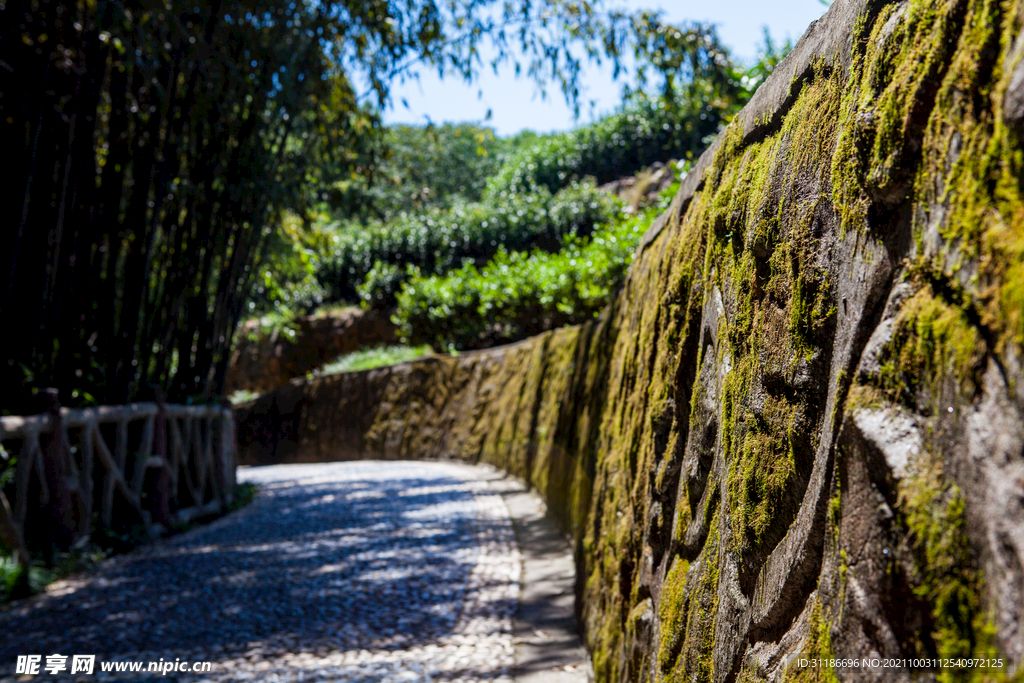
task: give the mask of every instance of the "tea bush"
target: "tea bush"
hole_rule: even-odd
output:
[[[503,248],[509,251],[536,249],[551,251],[561,248],[562,238],[571,235],[586,236],[598,225],[606,223],[620,212],[619,200],[599,191],[592,180],[571,183],[553,194],[545,188],[492,201],[460,204],[448,210],[433,210],[420,215],[405,214],[391,222],[348,227],[336,233],[331,254],[319,265],[318,279],[328,291],[328,301],[355,300],[362,282],[362,300],[380,309],[394,305],[393,293],[411,265],[425,275],[441,274],[470,263],[483,264]]]
[[[636,98],[633,103],[619,112],[573,131],[545,137],[511,155],[488,183],[485,197],[503,197],[544,188],[552,192],[576,179],[591,175],[600,184],[630,175],[644,167],[671,159],[690,159],[700,152],[720,130],[727,112],[707,102],[688,103],[661,99]]]
[[[578,323],[594,317],[607,305],[624,279],[638,243],[644,232],[665,206],[664,202],[631,217],[621,213],[617,220],[600,228],[588,237],[572,235],[563,239],[563,249],[554,254],[535,249],[531,252],[512,252],[501,247],[492,260],[482,267],[468,264],[445,275],[412,275],[398,294],[398,308],[393,318],[407,344],[430,344],[436,348],[452,350],[480,348],[513,341],[559,326]],[[662,195],[670,199],[678,187],[677,183]]]

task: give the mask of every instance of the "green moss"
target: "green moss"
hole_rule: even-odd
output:
[[[863,24],[854,39],[855,47],[848,93],[844,101],[838,149],[833,164],[836,181],[833,192],[834,201],[842,216],[844,227],[861,227],[873,198],[884,197],[891,202],[902,202],[903,183],[916,159],[917,137],[931,102],[932,94],[948,66],[959,25],[960,2],[956,0],[923,0],[903,6],[891,5],[884,8],[873,22]]]
[[[936,107],[929,120],[924,140],[924,157],[916,183],[921,204],[945,204],[947,208],[941,217],[940,232],[948,246],[941,256],[943,271],[951,276],[960,276],[979,310],[981,323],[998,335],[997,350],[1007,343],[1024,344],[1024,196],[1020,179],[1024,176],[1024,156],[1019,138],[1004,124],[1001,106],[1010,78],[1008,57],[1024,16],[1021,3],[974,0],[968,3],[963,32],[949,70],[936,97]],[[923,212],[917,230],[922,233],[934,219],[930,212]],[[961,272],[970,263],[970,273]]]
[[[686,594],[685,589],[689,563],[685,559],[677,558],[673,563],[663,582],[658,609],[660,624],[660,640],[658,648],[658,665],[662,672],[670,671],[678,655],[685,633],[682,628],[685,622]]]
[[[734,235],[744,239],[749,222],[758,220],[755,226],[764,232],[769,222],[766,217],[758,215],[770,176],[771,164],[775,160],[779,136],[772,136],[766,140],[748,147],[729,164],[719,170],[719,179],[709,206],[708,219],[718,235],[731,240]],[[741,127],[735,126],[725,133],[730,139],[740,136]],[[771,234],[759,234],[755,231],[759,239],[769,242],[772,238]]]
[[[695,582],[692,597],[686,602],[685,626],[682,633],[677,632],[682,625],[680,615],[674,613],[674,630],[662,634],[662,644],[668,639],[672,646],[664,650],[659,649],[659,666],[665,675],[664,680],[674,683],[693,680],[710,681],[715,679],[713,654],[716,637],[716,618],[718,606],[718,589],[720,574],[720,551],[718,515],[716,513],[710,524],[711,529],[699,559],[699,566],[688,569],[688,580]],[[662,661],[662,652],[670,652],[679,647],[678,656],[672,661],[671,654]]]
[[[962,279],[980,313],[980,323],[997,334],[996,345],[1024,343],[1024,196],[1020,179],[1024,174],[1024,159],[1019,138],[1003,123],[1001,105],[1010,77],[1007,61],[1024,15],[1022,4],[995,0],[916,0],[902,10],[895,4],[884,7],[875,21],[864,22],[854,40],[855,47],[849,89],[843,103],[838,146],[833,163],[833,201],[842,216],[844,228],[861,228],[875,199],[902,204],[909,199],[920,208],[914,214],[919,251],[926,249],[922,234],[937,227],[945,245],[938,254],[917,254],[922,259],[938,258],[946,277]]]
[[[948,378],[954,378],[967,395],[973,394],[978,370],[985,353],[985,346],[976,327],[971,325],[962,306],[954,306],[935,296],[930,286],[924,286],[914,296],[904,303],[896,319],[892,337],[883,354],[880,376],[881,389],[893,400],[911,401],[923,394],[933,403],[942,397],[942,383]]]
[[[758,414],[750,416],[738,458],[733,462],[730,474],[730,498],[734,512],[732,519],[735,537],[739,541],[748,532],[758,544],[775,519],[774,513],[795,472],[795,460],[793,450],[794,430],[797,425],[798,408],[784,398],[768,397],[763,410]]]
[[[981,599],[983,580],[966,535],[963,498],[958,488],[947,481],[943,474],[940,459],[926,454],[920,461],[918,471],[899,484],[898,508],[911,534],[910,538],[918,569],[918,575],[913,577],[914,593],[931,605],[933,625],[930,635],[939,657],[948,658],[982,656],[993,653],[994,631],[985,614]],[[983,680],[987,674],[982,673],[966,678],[956,676],[952,670],[941,670],[939,674],[939,681],[970,680]]]
[[[820,210],[818,199],[808,200],[816,188],[827,188],[835,145],[843,77],[841,71],[819,62],[777,132],[741,150],[737,130],[728,130],[708,178],[715,183],[691,210],[689,219],[703,226],[709,239],[705,266],[729,301],[732,314],[723,332],[732,369],[721,387],[721,444],[729,464],[728,497],[733,546],[740,551],[748,539],[754,548],[760,545],[767,530],[780,523],[780,502],[795,480],[794,435],[806,418],[808,397],[791,398],[775,393],[751,403],[751,393],[763,385],[768,372],[783,383],[791,382],[801,359],[813,357],[835,315],[829,274],[818,265],[819,242],[811,226]]]
[[[693,518],[693,512],[690,506],[689,496],[680,494],[675,514],[674,526],[672,530],[672,537],[674,542],[681,544],[685,538],[687,529]]]
[[[629,606],[638,604],[635,580],[643,538],[651,487],[660,490],[664,483],[662,457],[675,451],[679,436],[675,423],[667,437],[654,437],[670,402],[678,401],[674,381],[680,371],[678,350],[693,342],[689,322],[702,315],[705,296],[716,286],[727,299],[731,317],[720,329],[717,363],[731,365],[719,397],[721,412],[720,438],[729,467],[726,483],[710,474],[702,514],[709,530],[698,561],[689,568],[693,599],[682,600],[683,571],[677,563],[659,606],[662,625],[657,664],[668,680],[712,679],[720,553],[724,543],[759,544],[770,527],[788,522],[780,516],[779,499],[794,483],[793,433],[806,417],[805,398],[773,394],[763,407],[751,402],[751,392],[762,383],[766,370],[791,383],[799,363],[817,349],[832,317],[830,280],[818,257],[819,245],[812,223],[822,207],[805,199],[819,187],[827,187],[842,85],[842,73],[819,63],[778,131],[746,147],[738,125],[726,131],[718,155],[705,176],[705,190],[694,198],[683,221],[672,218],[657,248],[643,251],[631,270],[623,305],[612,321],[615,332],[614,361],[607,379],[609,403],[602,417],[590,521],[585,542],[588,579],[584,592],[585,615],[598,680],[614,680],[620,672],[624,633],[629,633]],[[692,516],[687,499],[675,514],[674,538],[681,542]],[[720,539],[721,513],[737,528]],[[699,398],[691,391],[690,406]]]
[[[841,491],[839,484],[838,471],[833,475],[834,491],[829,503],[827,520],[829,528],[833,536],[833,540],[838,541],[841,519]],[[843,556],[845,557],[845,551],[842,551]]]
[[[960,30],[957,17],[959,2],[948,0],[944,2],[911,2],[889,40],[877,42],[873,58],[866,63],[865,81],[868,86],[861,95],[870,98],[874,118],[874,136],[869,164],[868,185],[883,192],[894,180],[893,175],[906,161],[907,147],[913,144],[911,127],[920,124],[914,120],[918,109],[927,105],[928,95],[926,91],[947,67],[954,36]],[[876,21],[876,35],[886,25]]]
[[[799,657],[801,659],[834,659],[831,642],[830,625],[823,611],[820,601],[815,595],[809,621],[808,635]],[[822,667],[798,666],[797,662],[791,662],[784,674],[783,680],[789,683],[839,683],[833,668],[829,667]]]

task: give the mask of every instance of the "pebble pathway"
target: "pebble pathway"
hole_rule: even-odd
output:
[[[40,674],[35,680],[234,681],[345,681],[350,683],[512,681],[513,656],[512,619],[518,600],[521,563],[506,505],[473,467],[451,463],[363,462],[287,465],[239,470],[239,478],[259,484],[257,501],[241,511],[176,538],[106,561],[90,572],[53,584],[45,594],[0,610],[0,681],[14,681],[16,655],[54,655],[97,654],[94,675]],[[156,661],[212,661],[212,670],[205,674],[102,673],[102,661]]]

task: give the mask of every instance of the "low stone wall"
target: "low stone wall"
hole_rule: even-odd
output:
[[[585,445],[595,438],[596,420],[585,420],[588,407],[596,418],[602,402],[591,355],[595,337],[607,326],[597,323],[545,333],[516,344],[452,357],[438,356],[385,368],[296,381],[237,409],[241,465],[366,459],[448,458],[491,463],[527,481],[545,497],[564,529],[579,533],[589,498],[593,459]]]
[[[800,669],[799,658],[925,658],[1024,653],[1024,268],[1024,106],[1024,2],[974,0],[836,1],[693,169],[672,206],[646,233],[623,290],[598,322],[548,333],[505,348],[290,385],[238,411],[239,443],[247,462],[354,457],[452,457],[494,463],[530,481],[576,541],[579,610],[599,681],[916,680],[928,675],[911,668]]]
[[[264,392],[280,387],[295,377],[300,377],[340,356],[360,349],[395,342],[397,329],[385,316],[355,308],[328,315],[300,317],[290,325],[288,334],[279,329],[266,335],[259,333],[257,321],[247,323],[239,332],[240,341],[231,357],[225,381],[225,392],[229,394],[237,390]]]

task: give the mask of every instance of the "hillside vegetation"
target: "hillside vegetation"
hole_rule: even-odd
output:
[[[687,81],[670,83],[662,93],[631,93],[616,112],[568,132],[544,135],[527,132],[507,138],[498,138],[490,128],[469,123],[386,128],[387,155],[372,183],[362,178],[340,181],[316,211],[291,221],[294,231],[277,245],[278,266],[269,271],[250,307],[253,313],[309,310],[324,305],[355,303],[393,317],[407,343],[430,344],[437,350],[471,349],[517,340],[540,331],[591,319],[608,303],[625,276],[640,236],[675,191],[668,187],[657,200],[627,203],[599,186],[667,162],[677,179],[743,104],[789,48],[776,47],[767,36],[760,60],[752,67],[740,67],[716,44],[713,58]]]

